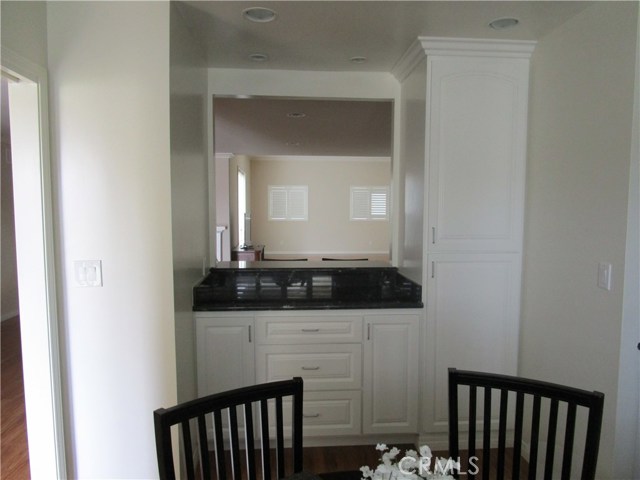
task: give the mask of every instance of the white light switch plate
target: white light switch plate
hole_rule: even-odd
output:
[[[610,263],[599,262],[598,267],[598,287],[602,288],[609,291],[611,290],[611,286],[612,264]]]
[[[101,260],[81,260],[74,262],[75,279],[78,286],[91,287],[100,287],[103,285],[102,280],[102,275]]]

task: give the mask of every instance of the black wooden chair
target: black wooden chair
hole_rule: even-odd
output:
[[[564,436],[559,443],[562,447],[561,479],[570,479],[574,446],[579,444],[576,440],[576,416],[578,407],[584,407],[585,412],[579,412],[581,416],[588,416],[586,432],[584,436],[584,453],[581,474],[571,477],[586,480],[593,480],[595,476],[603,412],[604,393],[592,392],[545,382],[503,375],[458,370],[449,368],[449,454],[454,459],[459,458],[459,394],[460,386],[467,386],[469,404],[468,415],[467,453],[470,458],[476,456],[476,440],[478,389],[482,389],[482,457],[477,460],[482,466],[478,474],[483,480],[489,478],[491,457],[489,448],[483,448],[491,444],[492,391],[499,393],[499,411],[497,449],[495,464],[496,478],[503,479],[505,475],[505,464],[511,460],[512,479],[528,478],[535,479],[537,472],[539,442],[543,440],[540,429],[541,407],[548,421],[546,427],[546,447],[544,455],[544,479],[559,478],[553,473],[559,408],[566,416]],[[522,440],[529,443],[529,465],[527,478],[521,471]],[[523,438],[524,411],[531,412],[531,420],[526,420],[531,429],[530,438]],[[515,398],[515,410],[509,408],[509,392],[515,392],[510,396]],[[513,437],[512,449],[507,448],[507,439],[512,429]],[[475,478],[474,474],[467,478]]]
[[[161,408],[154,411],[155,436],[160,480],[175,479],[174,452],[176,446],[172,444],[172,426],[179,425],[179,435],[182,447],[186,478],[209,480],[212,473],[209,446],[212,445],[215,456],[216,480],[239,479],[257,480],[259,471],[256,466],[256,452],[254,434],[254,405],[259,413],[261,462],[262,479],[271,480],[271,451],[270,436],[275,428],[275,471],[278,479],[285,477],[285,455],[283,398],[290,397],[292,406],[291,439],[292,471],[286,474],[301,472],[303,464],[302,449],[302,421],[303,380],[297,377],[290,380],[260,384],[202,397],[167,409]],[[237,407],[242,407],[244,426],[239,428],[238,423]],[[243,429],[245,438],[243,451],[240,447],[240,434]],[[223,428],[228,428],[228,440],[223,433]],[[225,440],[228,445],[228,455],[225,451]],[[228,421],[223,422],[223,410]],[[241,466],[246,465],[246,471],[241,472]],[[275,417],[275,421],[269,421],[270,416]],[[212,435],[207,434],[212,428]]]

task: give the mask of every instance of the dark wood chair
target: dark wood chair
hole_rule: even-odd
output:
[[[468,428],[466,449],[469,457],[476,456],[476,431],[479,420],[476,412],[478,404],[482,402],[481,425],[483,447],[491,445],[492,419],[492,392],[499,394],[499,409],[497,435],[497,459],[494,464],[498,480],[505,477],[505,463],[511,461],[513,479],[527,478],[535,480],[539,455],[538,448],[541,440],[545,440],[540,429],[541,409],[546,420],[546,446],[544,454],[544,479],[558,478],[554,473],[554,459],[557,443],[562,444],[561,475],[562,480],[570,478],[575,445],[581,445],[576,440],[576,418],[578,406],[586,410],[578,412],[581,416],[588,417],[584,445],[582,468],[580,475],[573,474],[572,478],[591,480],[595,478],[603,411],[604,393],[592,392],[546,382],[503,375],[458,370],[449,368],[449,455],[456,460],[460,455],[459,438],[459,392],[463,390],[461,386],[469,386],[463,389],[468,392]],[[489,448],[482,448],[482,456],[478,460],[482,466],[477,475],[483,479],[489,478],[491,457]],[[522,441],[529,443],[529,466],[527,477],[521,471]],[[563,439],[556,442],[559,409],[566,418]],[[531,429],[530,438],[523,438],[524,411],[531,412],[531,420],[525,420]],[[507,437],[513,427],[513,442],[512,449],[507,448]],[[467,478],[475,478],[474,474]]]
[[[303,380],[297,377],[290,380],[260,384],[202,397],[167,409],[161,408],[154,411],[156,446],[160,480],[175,479],[174,451],[177,447],[172,444],[172,426],[179,425],[179,435],[187,479],[211,479],[212,468],[210,459],[209,444],[214,448],[216,480],[239,479],[257,480],[258,474],[254,433],[254,406],[259,411],[261,463],[262,479],[271,480],[271,450],[270,435],[275,428],[275,471],[278,479],[285,477],[285,455],[283,398],[291,397],[292,408],[291,437],[292,472],[286,474],[301,472],[303,464],[302,449],[302,422]],[[242,407],[244,423],[244,448],[240,450],[240,436],[242,429],[238,425],[237,407]],[[228,430],[228,440],[223,433],[223,428]],[[241,465],[246,467],[246,472],[241,472]],[[224,451],[227,443],[228,453]],[[223,422],[225,416],[228,420]]]

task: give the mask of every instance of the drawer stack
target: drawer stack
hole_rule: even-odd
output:
[[[316,316],[261,316],[256,319],[256,357],[256,382],[260,383],[288,379],[297,376],[303,377],[305,386],[304,401],[304,435],[324,436],[361,434],[362,362],[362,316],[327,315],[321,320]]]

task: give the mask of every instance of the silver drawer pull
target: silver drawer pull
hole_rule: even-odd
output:
[[[318,366],[310,367],[306,367],[305,366],[301,367],[302,370],[313,371],[318,370],[321,368]]]
[[[302,328],[301,331],[303,332],[310,333],[319,332],[320,330],[320,328]]]
[[[320,415],[320,413],[316,413],[314,414],[303,414],[303,417],[306,418],[318,418]]]

